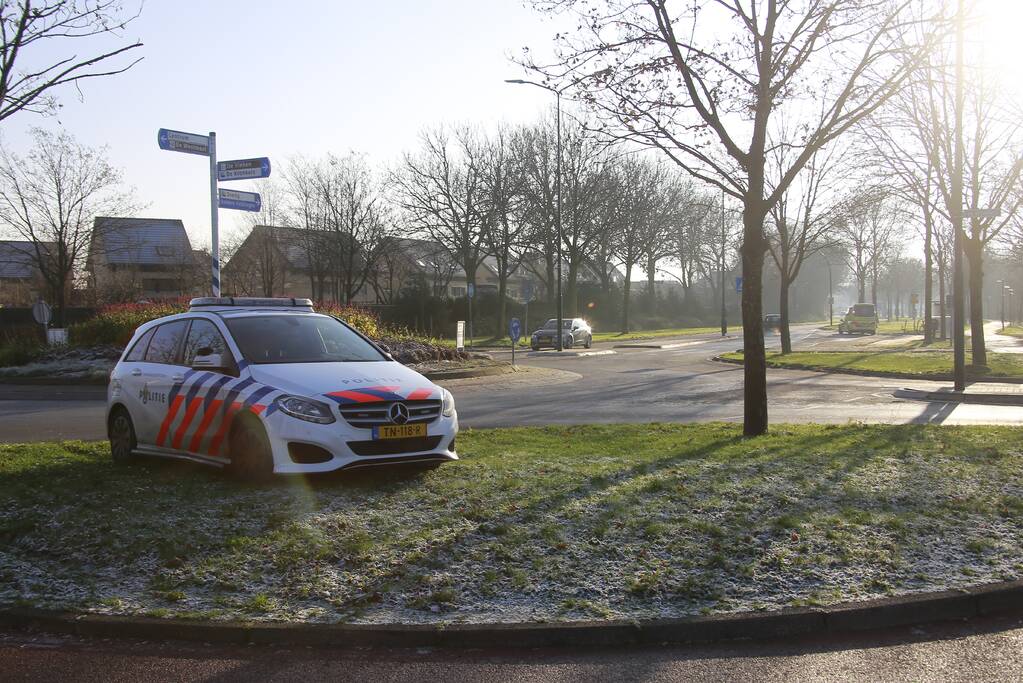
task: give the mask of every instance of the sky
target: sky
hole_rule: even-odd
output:
[[[474,122],[490,127],[500,121],[521,122],[550,114],[551,94],[537,88],[503,83],[524,74],[509,58],[527,45],[538,54],[548,54],[558,26],[519,0],[392,0],[388,2],[321,0],[299,3],[264,0],[147,0],[140,15],[111,46],[141,39],[143,60],[126,74],[85,82],[80,93],[68,87],[58,93],[63,107],[57,117],[43,117],[23,112],[4,121],[0,134],[11,150],[25,152],[30,127],[63,128],[88,145],[108,147],[108,158],[121,170],[143,208],[138,215],[182,219],[195,247],[210,245],[209,168],[203,157],[158,150],[156,134],[161,127],[202,134],[216,130],[219,160],[267,156],[279,170],[293,154],[364,152],[372,164],[384,167],[395,164],[403,151],[415,149],[421,129],[442,123]],[[1023,75],[1017,32],[1023,21],[1023,0],[980,0],[980,18],[970,29],[968,51],[984,50],[1018,91]],[[220,210],[222,236],[241,230],[245,216],[236,211]],[[222,183],[223,188],[258,190],[258,182]]]
[[[11,150],[25,152],[30,127],[63,128],[88,146],[107,146],[109,160],[120,168],[143,208],[138,215],[183,220],[195,247],[210,243],[209,166],[204,157],[159,150],[156,131],[161,127],[203,134],[216,131],[218,160],[267,156],[278,170],[294,154],[363,152],[375,166],[392,164],[416,145],[421,129],[444,122],[522,122],[550,113],[551,95],[537,88],[503,83],[505,78],[523,78],[523,71],[508,59],[524,47],[549,48],[555,30],[550,22],[517,0],[400,0],[391,2],[228,0],[205,1],[147,0],[138,19],[129,25],[118,45],[141,39],[143,61],[124,74],[84,83],[81,96],[71,87],[60,91],[61,112],[53,118],[21,113],[5,121],[0,133]],[[241,229],[244,215],[221,209],[221,234]],[[258,183],[230,182],[221,187],[258,190]]]

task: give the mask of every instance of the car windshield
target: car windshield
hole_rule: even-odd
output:
[[[337,362],[360,362],[383,361],[387,360],[377,349],[348,327],[337,320],[328,316],[292,315],[267,315],[263,316],[250,316],[228,319],[226,323],[244,358],[254,364]]]
[[[557,319],[549,319],[545,324],[542,329],[549,330],[557,330]],[[571,328],[572,323],[571,318],[567,320],[563,319],[563,328]]]
[[[857,304],[853,306],[852,313],[856,316],[873,317],[875,314],[875,309],[873,304]]]

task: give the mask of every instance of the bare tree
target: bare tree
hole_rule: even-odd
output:
[[[443,129],[424,132],[421,137],[421,148],[417,154],[405,154],[401,170],[393,176],[399,202],[413,224],[443,246],[465,273],[467,284],[475,287],[476,273],[487,254],[486,233],[488,226],[485,183],[476,133],[467,127],[457,130],[454,142]]]
[[[77,51],[80,42],[88,43],[89,39],[109,35],[118,35],[139,13],[124,12],[123,0],[92,0],[85,2],[70,0],[1,0],[0,6],[0,121],[22,110],[37,113],[52,113],[60,106],[52,93],[62,85],[77,84],[86,79],[123,73],[139,62],[141,57],[129,62],[121,57],[143,45],[138,41],[111,51],[95,51],[81,57]]]
[[[859,301],[866,302],[867,282],[871,283],[871,300],[876,306],[878,278],[890,253],[897,233],[896,228],[899,214],[888,191],[880,188],[869,188],[855,193],[843,203],[840,216],[836,222],[847,264],[856,282]]]
[[[527,59],[524,64],[549,79],[569,84],[569,90],[600,114],[608,136],[628,139],[659,149],[688,172],[743,201],[744,234],[741,248],[744,282],[742,301],[744,336],[744,434],[765,434],[768,424],[766,373],[761,306],[763,262],[768,249],[763,226],[768,214],[813,155],[878,108],[900,88],[927,48],[904,39],[914,20],[907,10],[909,1],[855,0],[741,0],[692,3],[670,10],[667,0],[532,0],[540,11],[572,14],[577,28],[557,35],[556,62],[546,66]],[[770,140],[793,147],[788,165],[769,170],[767,160]],[[791,136],[781,140],[773,121],[785,110]],[[940,40],[945,25],[938,22],[929,40]],[[822,106],[812,109],[804,105],[811,93]]]
[[[33,264],[40,270],[58,310],[56,323],[62,325],[70,287],[90,245],[95,217],[130,214],[135,208],[130,193],[123,189],[120,171],[107,161],[104,150],[85,147],[67,133],[54,134],[37,128],[32,131],[34,146],[24,158],[0,147],[0,220],[9,230],[33,244]]]
[[[806,261],[814,254],[828,246],[835,216],[834,207],[829,205],[829,181],[837,164],[836,147],[832,146],[813,155],[789,190],[782,195],[771,210],[770,228],[767,232],[769,252],[778,271],[780,283],[779,302],[781,348],[784,355],[792,352],[790,329],[789,291]],[[779,167],[787,166],[786,146],[777,144],[772,151],[773,163]]]
[[[548,302],[554,303],[556,270],[559,241],[557,229],[556,196],[557,192],[556,169],[557,159],[555,133],[553,127],[547,123],[541,123],[528,128],[516,139],[522,172],[523,220],[526,224],[524,264],[543,284]]]

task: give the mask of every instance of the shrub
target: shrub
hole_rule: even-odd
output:
[[[82,323],[72,325],[69,331],[69,339],[72,344],[88,346],[100,344],[110,344],[118,346],[125,346],[139,326],[153,319],[186,311],[188,307],[188,299],[177,299],[143,304],[135,303],[113,304],[101,308],[96,316]]]
[[[25,339],[23,340],[15,340],[0,347],[0,367],[18,366],[29,363],[37,359],[43,353],[43,345],[37,340],[33,340]]]
[[[96,316],[84,322],[71,326],[69,333],[71,342],[76,345],[89,346],[101,344],[110,344],[123,347],[129,342],[134,332],[141,325],[156,318],[188,311],[188,300],[184,298],[143,304],[130,303],[109,305],[100,309]],[[385,332],[377,316],[372,312],[353,306],[346,306],[331,302],[316,304],[315,310],[340,318],[371,338],[379,338]]]

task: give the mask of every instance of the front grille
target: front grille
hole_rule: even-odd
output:
[[[397,401],[380,401],[350,405],[344,405],[339,408],[342,415],[350,425],[362,428],[369,428],[392,424],[388,412],[390,408]],[[410,416],[407,423],[428,423],[437,419],[441,411],[441,401],[436,399],[422,400],[402,401],[408,407]]]
[[[347,442],[352,452],[359,456],[371,456],[418,452],[436,449],[441,440],[442,436],[431,436],[427,437],[418,437],[399,439],[388,439]]]

